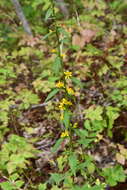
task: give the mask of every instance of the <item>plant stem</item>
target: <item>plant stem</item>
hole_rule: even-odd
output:
[[[61,68],[63,76],[64,74],[64,68],[63,57],[61,55],[62,51],[61,53],[61,42],[60,37],[59,26],[57,24],[56,20],[55,5],[54,0],[50,0],[51,2],[52,7],[53,15],[55,30],[54,32],[55,32],[57,40],[58,57],[59,57],[61,64]],[[72,152],[73,148],[73,144],[72,133],[71,126],[69,126],[69,129],[67,129],[69,132],[69,137],[70,141],[69,144],[70,152]],[[68,98],[68,94],[67,93],[66,88],[65,89],[65,97]],[[66,82],[65,77],[63,77],[64,85],[66,86]]]
[[[58,52],[58,56],[60,59],[61,64],[62,68],[63,71],[63,60],[61,54],[61,49],[60,48],[61,44],[59,32],[59,28],[57,24],[56,19],[55,6],[54,0],[51,0],[51,2],[53,13],[54,22],[55,28],[55,32],[57,40],[57,46]]]

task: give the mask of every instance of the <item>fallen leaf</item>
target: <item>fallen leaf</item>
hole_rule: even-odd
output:
[[[118,148],[119,148],[121,154],[126,158],[127,158],[127,149],[123,147],[125,146],[118,144]]]
[[[80,48],[84,48],[83,47],[85,44],[83,40],[81,35],[75,34],[74,34],[72,38],[72,44],[76,46],[79,46]]]
[[[86,43],[90,43],[96,35],[96,31],[89,29],[83,29],[85,30],[81,30],[80,33],[85,44]]]
[[[85,30],[81,29],[80,32],[80,34],[74,34],[72,38],[72,44],[75,45],[80,46],[78,47],[83,48],[85,44],[90,43],[96,35],[96,31],[89,29],[83,29]]]
[[[116,157],[117,162],[123,165],[125,164],[125,158],[122,154],[118,153],[117,152]]]

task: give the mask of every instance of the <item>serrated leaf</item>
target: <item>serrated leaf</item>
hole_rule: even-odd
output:
[[[14,181],[18,179],[20,177],[19,174],[15,173],[11,175],[10,178],[10,179]]]
[[[46,184],[39,184],[38,190],[46,190],[47,186]]]
[[[94,106],[90,106],[88,109],[84,110],[85,116],[87,118],[93,121],[94,120],[98,120],[98,121],[102,120],[103,107],[99,106],[93,107]]]
[[[18,189],[23,186],[24,182],[25,181],[19,180],[18,179],[15,183],[15,184]]]
[[[50,178],[51,182],[55,182],[58,186],[59,184],[63,179],[64,178],[63,174],[53,173],[51,173],[51,177]]]
[[[9,182],[4,182],[0,184],[0,185],[2,189],[3,190],[14,190],[14,186]]]
[[[88,172],[91,174],[94,173],[95,169],[95,165],[92,163],[91,163],[86,167],[88,168]]]
[[[73,155],[70,155],[69,160],[69,164],[71,171],[73,174],[74,175],[76,175],[76,171],[78,167],[78,160],[76,155],[75,154],[71,154]]]
[[[13,173],[16,169],[16,165],[12,162],[8,162],[10,163],[7,163],[7,170],[9,174]]]
[[[58,167],[61,173],[63,171],[64,165],[64,164],[66,157],[62,156],[61,156],[57,158]]]

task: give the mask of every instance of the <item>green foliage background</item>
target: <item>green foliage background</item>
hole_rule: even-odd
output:
[[[70,16],[66,19],[56,3],[52,0],[23,0],[20,2],[25,16],[29,23],[34,36],[29,36],[25,33],[12,5],[11,1],[0,1],[0,91],[0,187],[4,190],[61,190],[65,189],[72,190],[103,190],[108,186],[115,186],[120,182],[126,181],[126,174],[125,165],[127,157],[126,141],[127,137],[126,127],[127,121],[126,117],[127,111],[127,62],[126,58],[127,48],[127,4],[126,0],[113,0],[109,1],[103,0],[65,0]],[[65,110],[62,111],[63,120],[61,120],[61,112],[58,105],[63,97],[72,102],[72,107],[65,103]],[[71,87],[75,93],[70,95],[65,88],[57,88],[56,85],[59,81],[63,82],[65,86]],[[99,148],[106,147],[107,154],[103,156],[103,150],[97,160],[96,151],[99,155]],[[69,71],[73,74],[67,81],[64,72]],[[48,150],[43,147],[48,142]],[[109,153],[109,162],[105,161]],[[65,137],[60,137],[63,132]],[[69,135],[65,135],[68,131]],[[39,131],[44,130],[44,133]]]

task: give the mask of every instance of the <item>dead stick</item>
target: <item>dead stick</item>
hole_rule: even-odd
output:
[[[32,32],[28,22],[24,14],[21,6],[19,2],[19,0],[11,0],[15,8],[15,10],[19,18],[19,19],[22,23],[24,30],[27,34],[32,35]]]

